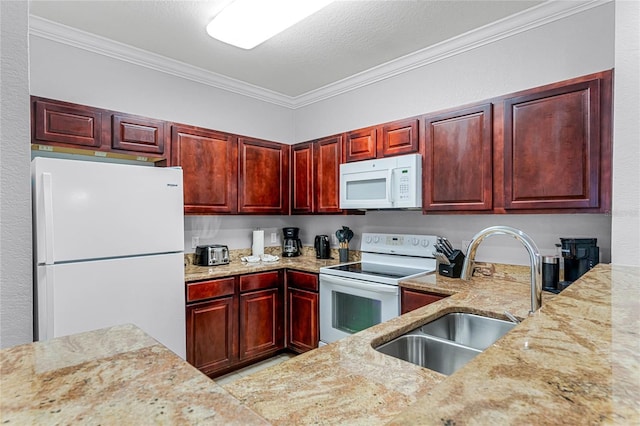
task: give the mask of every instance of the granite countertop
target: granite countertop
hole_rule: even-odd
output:
[[[544,294],[542,309],[528,318],[530,287],[521,268],[487,277],[476,277],[469,282],[431,275],[408,281],[404,285],[451,296],[432,304],[224,386],[233,396],[273,424],[465,424],[586,424],[599,423],[636,424],[640,422],[640,367],[638,321],[640,302],[640,268],[599,265],[559,295]],[[377,352],[373,348],[448,312],[463,311],[503,318],[505,309],[525,320],[509,333],[454,374],[448,377]]]
[[[268,424],[265,420],[240,403],[207,377],[133,325],[124,325],[0,350],[0,423],[22,425],[29,424],[197,424]]]
[[[259,272],[282,269],[292,269],[314,273],[318,273],[321,267],[336,265],[340,263],[338,259],[339,257],[338,252],[335,248],[331,252],[331,259],[316,259],[313,248],[304,246],[302,255],[297,257],[285,258],[281,257],[280,248],[276,247],[268,247],[264,249],[269,254],[276,255],[281,258],[275,262],[258,262],[252,263],[240,261],[243,256],[249,256],[252,250],[230,250],[230,263],[226,265],[213,266],[209,267],[193,265],[194,255],[188,253],[185,257],[185,282],[191,282]],[[349,261],[355,261],[360,259],[360,252],[353,249],[350,253]]]
[[[640,339],[638,313],[640,309],[640,268],[605,265],[598,265],[557,297],[545,293],[542,309],[530,317],[528,274],[521,267],[496,271],[493,277],[475,277],[469,282],[430,275],[407,281],[404,286],[452,295],[439,301],[221,387],[133,326],[122,326],[0,350],[2,385],[0,389],[0,422],[15,424],[51,423],[128,424],[159,423],[172,424],[428,424],[640,424]],[[450,377],[382,354],[372,348],[448,312],[463,311],[503,318],[505,309],[526,320]]]

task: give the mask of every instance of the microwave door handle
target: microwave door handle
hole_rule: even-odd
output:
[[[390,205],[394,204],[393,203],[392,187],[393,169],[389,169],[388,171],[387,180],[387,200]]]

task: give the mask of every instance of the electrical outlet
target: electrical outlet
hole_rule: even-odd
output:
[[[338,245],[338,241],[336,236],[335,234],[331,234],[332,244],[333,245],[335,246]]]
[[[272,232],[271,235],[271,243],[277,243],[277,234],[274,232]]]
[[[199,238],[198,236],[194,236],[193,238],[192,236],[192,245],[191,243],[192,248],[196,248],[199,244]]]

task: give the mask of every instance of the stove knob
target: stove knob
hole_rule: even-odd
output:
[[[422,241],[422,246],[426,248],[427,247],[429,246],[429,240],[425,239],[423,240]]]
[[[365,238],[366,242],[367,243],[371,243],[372,239],[372,237],[370,236],[368,236]]]
[[[378,236],[374,236],[374,243],[378,243],[380,239],[380,237]]]
[[[419,243],[420,242],[418,238],[413,238],[412,240],[412,244],[415,246],[417,246]]]

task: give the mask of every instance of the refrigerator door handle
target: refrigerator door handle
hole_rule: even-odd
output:
[[[43,267],[44,269],[44,274],[38,278],[37,292],[38,314],[37,323],[37,341],[46,341],[54,337],[54,299],[55,277],[55,267],[52,265],[47,265]],[[39,275],[42,272],[38,271]]]
[[[54,264],[54,229],[53,206],[53,186],[51,173],[47,172],[42,172],[44,205],[43,208],[45,231],[45,264],[50,265]]]

